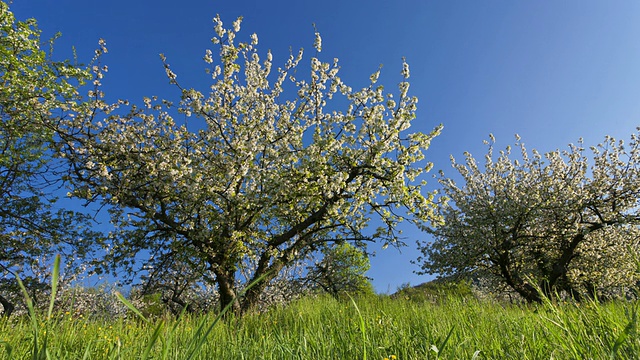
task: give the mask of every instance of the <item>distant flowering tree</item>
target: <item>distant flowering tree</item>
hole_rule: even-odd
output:
[[[201,281],[216,284],[222,305],[230,304],[240,313],[254,306],[269,283],[285,268],[333,241],[347,241],[362,249],[370,240],[400,246],[397,224],[406,220],[426,221],[434,215],[431,200],[418,180],[430,167],[422,161],[431,139],[441,131],[438,126],[431,133],[407,132],[415,115],[417,99],[409,95],[409,66],[404,62],[398,97],[386,93],[378,83],[379,70],[371,76],[369,86],[355,92],[340,79],[337,58],[330,64],[311,56],[308,80],[299,79],[303,51],[289,57],[284,66],[272,74],[272,54],[268,51],[263,59],[257,51],[258,35],[252,34],[249,42],[236,42],[241,18],[228,30],[216,16],[213,43],[220,49],[217,58],[207,49],[204,58],[212,83],[207,92],[182,87],[164,57],[163,61],[169,81],[183,92],[179,104],[147,98],[143,107],[134,106],[126,116],[115,109],[124,103],[106,105],[99,87],[102,68],[95,67],[96,87],[91,93],[93,105],[66,122],[67,134],[60,143],[60,153],[71,163],[69,178],[73,196],[108,204],[116,230],[111,236],[111,248],[103,264],[116,267],[132,267],[135,255],[144,250],[152,255],[144,267],[160,278],[172,263],[204,265]],[[234,300],[246,283],[255,283],[241,299]],[[368,232],[371,217],[379,218],[381,227]],[[321,52],[321,37],[316,32],[315,51]],[[189,121],[176,122],[176,110]],[[239,281],[238,273],[249,274],[247,281]]]
[[[427,231],[436,237],[432,242],[424,241],[420,245],[424,258],[417,259],[425,272],[447,275],[470,275],[498,279],[529,301],[542,301],[539,291],[548,296],[564,291],[579,300],[583,295],[600,296],[614,289],[632,285],[640,279],[635,259],[640,245],[640,146],[637,132],[628,144],[609,137],[601,144],[590,148],[591,158],[587,157],[581,143],[577,146],[570,145],[568,150],[550,152],[543,155],[535,151],[529,153],[518,137],[516,146],[520,151],[519,159],[514,159],[509,147],[494,158],[492,137],[483,169],[478,165],[472,155],[466,152],[466,163],[458,164],[452,157],[452,164],[462,177],[465,185],[459,186],[441,173],[440,180],[444,195],[450,201],[443,201],[438,210],[444,221]]]
[[[72,255],[65,259],[70,268],[81,269],[79,262],[98,242],[100,235],[88,229],[89,219],[80,213],[57,208],[54,194],[60,179],[55,170],[55,161],[52,157],[52,144],[60,118],[79,100],[77,86],[91,77],[91,72],[68,62],[57,62],[50,59],[50,54],[40,48],[44,45],[53,46],[53,40],[42,44],[35,20],[17,21],[5,2],[0,2],[0,248],[0,301],[4,315],[9,315],[21,298],[14,274],[19,273],[34,295],[46,287],[44,280],[48,273],[49,261],[56,253]]]

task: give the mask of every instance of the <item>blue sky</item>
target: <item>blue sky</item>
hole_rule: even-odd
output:
[[[104,84],[108,96],[140,102],[143,96],[157,96],[176,100],[180,94],[168,82],[158,55],[164,52],[182,84],[196,86],[206,81],[202,57],[213,33],[211,20],[217,13],[228,25],[240,15],[244,17],[242,34],[258,33],[261,51],[272,50],[275,64],[284,63],[291,48],[313,49],[313,22],[323,37],[323,59],[340,58],[342,78],[354,88],[365,86],[371,73],[384,64],[381,81],[390,90],[400,81],[401,59],[405,56],[411,67],[411,94],[419,97],[419,109],[412,130],[428,132],[439,123],[445,124],[443,134],[433,141],[426,155],[436,169],[453,175],[448,159],[450,154],[460,158],[465,150],[481,158],[486,150],[481,141],[493,132],[500,148],[512,142],[514,134],[519,133],[528,147],[546,151],[562,148],[583,136],[587,145],[599,143],[606,134],[626,140],[640,121],[640,1],[493,1],[430,1],[328,0],[321,2],[294,0],[269,1],[241,0],[226,1],[210,0],[169,1],[165,0],[94,1],[80,0],[14,0],[11,8],[19,20],[35,17],[46,38],[60,31],[63,36],[56,44],[56,57],[71,58],[73,45],[81,62],[89,61],[100,37],[107,41],[109,53],[105,60],[110,69]],[[415,239],[427,236],[407,227],[407,247],[400,253],[395,249],[378,250],[369,273],[378,292],[392,292],[403,283],[419,284],[430,278],[413,274],[417,267],[409,262],[417,257]]]

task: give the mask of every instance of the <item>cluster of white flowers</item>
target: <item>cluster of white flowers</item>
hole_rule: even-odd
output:
[[[372,235],[389,243],[397,242],[396,224],[410,218],[426,219],[435,216],[429,195],[413,182],[429,168],[420,163],[431,139],[439,133],[440,127],[428,134],[405,134],[415,116],[417,99],[408,95],[408,65],[404,62],[399,95],[386,94],[379,84],[380,68],[371,75],[369,86],[355,91],[340,79],[338,59],[327,62],[311,57],[309,79],[299,79],[298,65],[303,58],[303,50],[292,53],[273,79],[270,75],[274,56],[269,51],[262,58],[257,50],[258,36],[251,34],[249,43],[236,43],[236,36],[240,29],[241,19],[235,21],[231,29],[225,29],[220,16],[213,18],[215,34],[212,42],[220,50],[215,58],[212,50],[206,50],[204,57],[212,83],[208,94],[178,85],[177,77],[163,55],[166,74],[172,83],[183,89],[180,104],[145,97],[141,109],[134,106],[129,114],[104,118],[102,127],[91,127],[77,147],[64,149],[66,158],[85,164],[85,173],[73,174],[78,189],[91,188],[91,194],[118,200],[111,202],[121,210],[113,212],[116,224],[123,229],[139,228],[150,233],[171,231],[179,241],[155,244],[141,239],[123,241],[111,250],[126,252],[130,246],[189,246],[189,252],[210,264],[217,281],[230,271],[223,267],[234,267],[243,259],[267,261],[253,276],[257,278],[285,268],[323,236],[362,238],[372,213],[380,217],[387,226]],[[198,121],[196,127],[173,120],[176,110]],[[79,116],[71,123],[79,129],[87,129],[87,116]],[[314,46],[318,54],[322,48],[322,38],[316,30]],[[406,206],[409,214],[400,216],[396,208],[400,204]],[[329,103],[337,98],[336,104],[347,103],[341,112]],[[287,99],[285,91],[294,90]]]
[[[490,146],[482,169],[470,153],[465,153],[465,163],[456,163],[452,157],[452,164],[464,180],[464,187],[458,187],[452,179],[440,176],[444,196],[440,212],[446,220],[431,230],[438,239],[421,247],[425,256],[424,270],[446,273],[468,271],[504,279],[512,289],[531,301],[539,296],[537,290],[526,284],[534,279],[544,291],[565,291],[578,297],[580,293],[606,294],[631,286],[640,280],[633,251],[638,248],[638,195],[640,191],[640,145],[637,134],[632,134],[629,144],[607,137],[603,143],[591,148],[592,158],[588,158],[581,141],[576,145],[570,144],[567,150],[541,154],[535,151],[528,152],[518,135],[514,147],[508,147],[495,155],[493,149],[494,137],[485,143]],[[513,149],[519,150],[519,154],[513,154]]]
[[[322,50],[322,39],[320,33],[316,31],[315,34],[314,47],[319,54]]]

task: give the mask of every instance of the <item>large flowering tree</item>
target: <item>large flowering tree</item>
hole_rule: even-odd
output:
[[[33,290],[44,287],[43,278],[49,265],[46,261],[57,253],[66,253],[70,255],[65,262],[71,265],[88,253],[99,238],[98,234],[88,230],[88,218],[81,214],[60,208],[56,205],[55,190],[60,186],[51,147],[61,115],[77,104],[79,97],[77,86],[91,77],[91,72],[72,63],[52,60],[49,53],[40,47],[52,46],[53,41],[42,43],[35,20],[17,21],[5,2],[0,2],[0,248],[0,302],[6,315],[10,314],[21,295],[14,277],[18,272]]]
[[[571,145],[566,151],[553,151],[543,155],[534,150],[531,154],[518,139],[516,145],[520,156],[513,156],[510,146],[494,158],[492,141],[483,168],[468,152],[464,163],[451,162],[464,181],[463,187],[441,174],[440,179],[444,194],[450,201],[443,201],[439,209],[444,222],[428,230],[436,239],[420,243],[424,258],[419,259],[424,272],[446,275],[467,275],[497,279],[529,301],[541,301],[541,293],[550,296],[563,291],[579,299],[584,295],[599,296],[633,285],[640,279],[636,261],[640,243],[640,215],[638,211],[640,203],[640,143],[636,132],[627,145],[608,136],[603,143],[586,150],[580,146]]]
[[[104,70],[96,65],[96,89],[91,92],[93,104],[70,121],[59,151],[73,165],[69,178],[73,195],[93,201],[102,200],[111,208],[112,220],[117,227],[105,263],[117,266],[132,265],[137,252],[145,251],[151,254],[144,268],[159,277],[172,263],[187,264],[202,270],[199,281],[215,283],[223,305],[232,304],[236,312],[250,309],[270,282],[281,270],[328,244],[338,241],[348,241],[362,248],[369,241],[400,244],[396,225],[403,220],[428,220],[432,214],[431,196],[423,193],[418,177],[428,170],[423,153],[440,127],[427,134],[407,131],[415,117],[417,99],[409,95],[409,66],[404,62],[398,95],[387,94],[377,82],[380,71],[374,72],[367,87],[356,91],[341,81],[337,59],[327,64],[316,57],[321,50],[321,37],[316,33],[316,56],[310,57],[309,68],[300,65],[304,51],[291,55],[282,68],[273,72],[272,53],[260,54],[257,49],[258,37],[252,34],[249,42],[235,42],[240,28],[240,18],[227,30],[216,16],[213,43],[219,50],[217,58],[207,49],[204,58],[212,84],[206,92],[182,86],[163,57],[167,77],[183,92],[178,105],[146,97],[144,106],[132,108],[127,116],[104,102],[98,84]],[[233,300],[248,282],[256,282],[240,300]],[[379,219],[377,230],[370,227],[372,217]],[[240,273],[249,274],[244,281],[237,279]],[[297,78],[306,71],[308,79]],[[185,121],[176,121],[178,112]]]

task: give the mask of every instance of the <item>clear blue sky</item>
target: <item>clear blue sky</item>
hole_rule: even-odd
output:
[[[411,67],[411,93],[419,98],[419,111],[413,129],[427,132],[441,122],[445,126],[443,134],[434,140],[427,154],[436,167],[452,174],[448,158],[450,154],[460,158],[465,150],[481,158],[486,151],[481,142],[492,132],[501,147],[512,142],[514,133],[520,134],[528,147],[546,151],[561,148],[583,136],[587,145],[596,144],[607,134],[626,139],[640,122],[640,1],[517,1],[369,0],[365,1],[331,0],[316,2],[297,0],[202,0],[176,1],[160,0],[98,1],[76,0],[14,0],[11,8],[20,21],[33,16],[47,37],[59,31],[63,34],[56,47],[56,56],[71,58],[71,45],[75,46],[80,61],[88,62],[100,37],[107,41],[109,53],[105,60],[110,69],[104,85],[108,96],[139,102],[144,95],[177,99],[178,93],[167,81],[158,54],[164,52],[183,85],[196,86],[206,80],[201,59],[212,35],[212,19],[218,12],[228,25],[242,14],[244,34],[258,33],[262,51],[272,49],[275,64],[285,62],[290,47],[312,49],[315,23],[323,38],[323,58],[340,58],[343,79],[355,88],[366,85],[370,74],[383,64],[382,82],[392,90],[400,79],[401,57],[406,57]],[[400,253],[393,249],[378,251],[369,273],[378,292],[392,292],[403,283],[419,284],[430,278],[413,274],[417,267],[409,263],[416,258],[415,239],[427,236],[407,228],[407,247]]]

